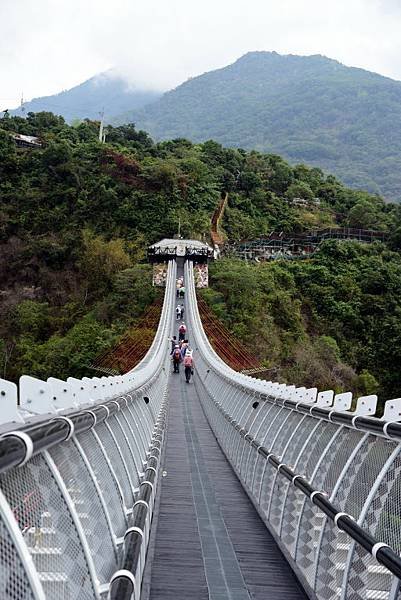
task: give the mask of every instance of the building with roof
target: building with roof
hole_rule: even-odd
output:
[[[43,142],[38,137],[20,134],[12,134],[12,137],[18,148],[39,148],[43,146]]]
[[[152,245],[148,249],[148,257],[151,262],[159,262],[180,257],[185,258],[199,262],[206,262],[209,260],[214,258],[214,252],[212,247],[204,243],[197,240],[183,239],[168,239],[166,238]]]

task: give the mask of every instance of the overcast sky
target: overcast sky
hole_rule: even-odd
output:
[[[259,0],[0,0],[0,109],[16,107],[23,91],[25,99],[54,93],[71,87],[100,72],[115,66],[135,86],[164,90],[173,87],[190,77],[230,63],[246,52],[253,50],[274,50],[280,53],[309,54],[323,54],[352,66],[359,66],[401,80],[401,0]]]

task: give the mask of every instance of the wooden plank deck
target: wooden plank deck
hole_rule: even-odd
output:
[[[186,385],[182,367],[180,374],[171,374],[169,393],[169,414],[164,464],[167,475],[161,479],[148,555],[149,559],[144,578],[143,593],[145,600],[298,600],[308,598],[277,545],[260,518],[217,442],[204,414],[198,393],[203,393],[202,386],[193,381]]]
[[[170,394],[170,410],[165,462],[166,477],[162,479],[160,502],[150,579],[150,600],[224,600],[293,600],[307,598],[302,588],[272,537],[261,520],[220,448],[206,420],[194,384],[186,384],[182,373],[171,377]]]

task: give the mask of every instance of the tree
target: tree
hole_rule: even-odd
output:
[[[139,265],[120,271],[116,276],[113,283],[113,293],[111,297],[112,301],[118,306],[118,310],[124,309],[130,312],[130,318],[138,316],[148,306],[153,302],[156,296],[156,289],[152,286],[151,271],[151,266],[145,265]],[[116,310],[114,317],[118,318],[120,316]]]
[[[298,181],[293,183],[288,187],[286,192],[286,196],[288,200],[292,201],[296,198],[300,198],[308,201],[308,202],[313,200],[314,196],[313,192],[311,188],[307,183],[302,181]]]
[[[8,341],[0,338],[0,369],[1,377],[5,379],[7,376],[7,372],[9,363],[10,363],[13,352],[15,349],[15,342],[8,340]]]
[[[250,170],[246,170],[240,174],[239,183],[240,189],[244,190],[248,194],[256,189],[261,186],[261,180],[260,176],[256,173]]]
[[[368,370],[364,369],[358,377],[357,384],[359,390],[362,396],[363,395],[376,394],[380,387],[378,382],[376,378]]]
[[[17,305],[14,312],[14,322],[16,331],[22,334],[28,335],[37,340],[41,339],[45,336],[46,332],[49,327],[49,304],[46,302],[39,302],[31,300],[24,300]]]
[[[131,260],[124,247],[124,241],[121,239],[115,239],[107,241],[101,236],[97,236],[89,230],[83,230],[83,246],[84,248],[80,265],[81,270],[87,279],[90,291],[109,289],[112,281],[117,273],[131,266]]]
[[[272,191],[277,194],[280,195],[284,194],[287,189],[292,182],[294,178],[292,169],[289,164],[282,160],[281,157],[274,155],[269,155],[269,161],[271,166],[272,172],[269,179],[269,184]]]
[[[318,168],[309,168],[307,165],[301,164],[295,166],[293,171],[295,180],[304,182],[308,184],[312,190],[314,195],[317,195],[321,185],[324,181],[324,174],[322,170]]]
[[[348,218],[348,222],[351,227],[366,229],[375,229],[380,228],[380,220],[376,203],[367,199],[357,202],[349,211]]]

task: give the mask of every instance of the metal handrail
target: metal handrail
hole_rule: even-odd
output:
[[[331,502],[324,491],[314,488],[304,476],[285,463],[259,440],[251,434],[242,418],[234,418],[223,406],[220,399],[224,385],[231,390],[234,397],[239,389],[252,400],[264,401],[281,409],[315,419],[347,427],[354,431],[364,432],[398,442],[401,438],[401,424],[367,416],[363,416],[348,412],[333,411],[330,407],[324,408],[314,403],[308,403],[288,398],[296,393],[294,387],[264,382],[234,371],[223,362],[211,346],[204,332],[197,305],[192,265],[186,264],[186,284],[188,303],[188,313],[191,318],[192,333],[197,351],[204,363],[205,372],[200,374],[198,379],[215,410],[221,414],[231,431],[236,431],[235,435],[263,460],[270,465],[279,473],[309,501],[313,504],[339,529],[345,532],[356,544],[361,546],[393,575],[397,578],[401,578],[401,558],[389,545],[378,540],[356,522],[352,516],[342,511]],[[214,431],[240,479],[241,475],[228,453],[228,446],[232,438],[227,428]],[[220,383],[217,396],[212,395],[208,388],[208,382],[212,372]],[[248,415],[245,408],[239,415]],[[268,518],[264,518],[266,524],[270,528]],[[294,562],[294,568],[299,569]],[[230,405],[226,399],[226,406]],[[309,589],[308,584],[304,586]]]
[[[251,393],[258,393],[262,400],[293,410],[302,414],[306,414],[351,428],[396,441],[401,441],[401,422],[385,420],[374,416],[363,416],[350,411],[337,411],[330,407],[325,408],[316,404],[315,399],[311,402],[302,402],[302,392],[303,388],[299,388],[300,395],[299,400],[293,400],[288,396],[297,394],[298,390],[293,386],[280,385],[254,378],[246,374],[235,371],[224,362],[210,344],[204,331],[197,304],[193,277],[189,263],[186,267],[188,280],[192,283],[188,284],[188,300],[192,317],[196,325],[196,331],[201,339],[197,336],[197,341],[209,363],[209,367],[221,376],[228,382],[235,385],[239,385]],[[389,400],[386,404],[400,403],[400,400]],[[274,393],[274,386],[279,390]]]
[[[24,577],[29,580],[34,599],[44,598],[42,583],[24,537],[18,529],[25,527],[25,520],[32,524],[39,518],[28,505],[24,504],[21,522],[14,513],[13,486],[23,489],[25,484],[39,498],[45,515],[50,508],[43,497],[41,485],[29,475],[39,459],[43,469],[49,468],[53,475],[52,484],[55,494],[62,497],[71,518],[68,522],[72,536],[77,535],[82,558],[89,567],[89,578],[95,598],[116,587],[121,591],[119,572],[114,574],[111,585],[99,583],[96,561],[89,546],[86,528],[80,521],[87,516],[79,513],[71,496],[81,494],[86,487],[85,479],[91,479],[97,494],[99,513],[107,530],[102,533],[117,545],[109,512],[118,508],[107,505],[103,496],[105,491],[96,480],[100,475],[90,460],[98,460],[96,452],[102,455],[119,498],[128,528],[125,534],[121,565],[128,583],[134,581],[137,589],[142,578],[153,510],[153,503],[160,467],[160,457],[163,447],[166,412],[170,330],[175,292],[176,262],[170,260],[163,307],[157,332],[148,353],[134,369],[124,375],[110,377],[62,381],[54,380],[56,387],[51,387],[52,381],[46,382],[29,378],[28,384],[32,383],[32,394],[26,388],[21,395],[23,402],[21,408],[17,408],[13,384],[0,380],[0,387],[9,405],[14,398],[14,419],[2,425],[0,439],[0,475],[7,491],[10,485],[10,501],[0,492],[0,526],[4,527],[13,540],[13,550],[19,558],[24,569]],[[79,475],[83,479],[77,490],[72,489],[67,469],[63,471],[63,454],[57,454],[57,447],[64,444],[68,452],[78,451],[86,466]],[[49,576],[62,585],[64,575],[56,564]],[[87,454],[79,441],[86,439],[97,449]],[[57,409],[58,391],[65,393],[63,410]],[[140,528],[144,533],[139,543],[133,539]],[[130,475],[127,464],[133,464],[136,476]],[[133,504],[122,490],[130,488]],[[124,486],[121,478],[129,473],[129,481]],[[4,577],[14,577],[7,571],[3,571]],[[100,430],[110,438],[101,439]],[[120,464],[118,473],[114,469],[116,461]],[[54,401],[49,397],[53,388]],[[134,481],[138,483],[138,488],[134,490]]]
[[[300,474],[295,472],[290,466],[283,463],[280,458],[249,433],[249,431],[236,421],[216,403],[217,407],[231,425],[238,431],[239,435],[257,451],[259,455],[271,464],[276,471],[282,474],[292,485],[300,490],[308,499],[322,510],[337,527],[349,534],[351,538],[361,545],[376,558],[378,562],[382,564],[397,577],[401,579],[401,559],[399,555],[386,544],[382,544],[356,523],[354,518],[350,515],[345,513],[333,505],[327,498],[327,493],[312,487],[309,482]]]

